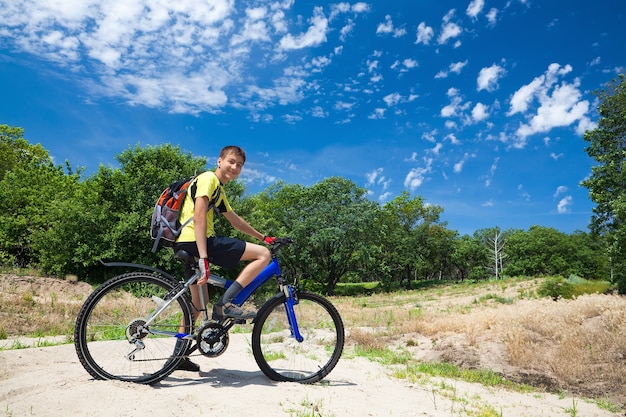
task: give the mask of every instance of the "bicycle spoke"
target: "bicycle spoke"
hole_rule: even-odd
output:
[[[327,300],[316,294],[304,292],[299,295],[299,303],[293,307],[303,341],[299,342],[292,336],[286,312],[283,297],[276,297],[268,302],[268,309],[263,311],[253,330],[253,351],[258,364],[264,373],[272,379],[282,381],[294,381],[308,383],[317,382],[326,376],[336,364],[341,354],[344,341],[344,331],[342,322],[337,311]]]
[[[146,273],[130,273],[115,278],[107,282],[92,294],[79,313],[75,335],[75,343],[77,352],[82,364],[91,375],[99,379],[115,379],[145,383],[154,383],[171,373],[190,342],[173,337],[178,333],[182,322],[188,328],[191,323],[191,313],[186,300],[182,297],[175,301],[153,318],[151,317],[167,298],[175,284],[165,278]]]

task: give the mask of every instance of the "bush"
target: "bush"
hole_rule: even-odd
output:
[[[335,289],[335,295],[340,296],[347,296],[370,295],[376,292],[380,292],[380,282],[376,281],[377,282],[353,283],[338,283]]]
[[[560,276],[548,278],[537,290],[538,295],[542,297],[551,297],[555,302],[560,298],[566,299],[570,299],[574,298],[575,286]]]
[[[552,297],[555,301],[560,298],[567,299],[571,299],[584,294],[604,294],[613,287],[611,283],[607,281],[591,281],[572,275],[567,280],[559,276],[549,278],[541,285],[537,291],[538,295],[545,297]]]

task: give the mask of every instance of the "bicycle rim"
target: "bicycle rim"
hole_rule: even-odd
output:
[[[318,294],[302,291],[298,295],[299,302],[293,307],[300,332],[304,339],[301,343],[292,336],[287,318],[284,294],[280,294],[269,300],[259,313],[255,322],[252,335],[252,348],[255,359],[262,372],[272,380],[306,383],[314,383],[328,375],[337,363],[341,355],[344,343],[344,328],[340,315],[330,302]]]
[[[156,309],[159,303],[171,296],[176,283],[162,276],[143,272],[134,272],[118,276],[106,282],[90,295],[79,312],[75,328],[74,342],[77,354],[83,367],[96,379],[113,379],[148,384],[160,381],[173,371],[191,342],[168,335],[159,334],[160,331],[178,333],[182,323],[187,330],[192,328],[192,315],[187,295],[183,295],[173,302],[146,327],[144,322]]]

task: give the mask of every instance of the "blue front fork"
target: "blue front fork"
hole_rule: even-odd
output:
[[[290,326],[292,336],[299,342],[302,342],[304,339],[300,333],[294,311],[294,307],[297,303],[297,299],[295,298],[293,289],[290,285],[286,286],[288,294],[285,302],[284,303],[288,321]]]

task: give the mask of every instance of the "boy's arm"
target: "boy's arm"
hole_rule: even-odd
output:
[[[238,215],[232,210],[231,211],[225,212],[223,214],[234,228],[250,236],[259,240],[263,241],[265,236],[250,225],[242,218]]]
[[[194,207],[194,231],[196,244],[198,249],[199,258],[208,258],[207,243],[207,220],[208,198],[203,196],[196,199]]]

